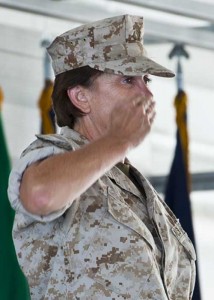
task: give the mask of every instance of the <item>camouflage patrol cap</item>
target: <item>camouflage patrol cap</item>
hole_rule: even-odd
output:
[[[67,71],[85,66],[89,66],[92,68],[109,73],[133,76],[142,75],[146,73],[158,76],[167,77],[173,77],[174,73],[150,59],[146,55],[143,43],[143,34],[144,30],[143,25],[143,17],[128,15],[123,15],[115,17],[102,20],[92,23],[80,26],[74,29],[68,31],[57,37],[47,49],[48,52],[52,59],[52,64],[55,74],[56,75]]]

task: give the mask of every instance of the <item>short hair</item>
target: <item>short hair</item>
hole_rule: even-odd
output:
[[[77,118],[82,117],[80,116],[86,115],[80,109],[73,105],[67,94],[67,90],[76,86],[79,85],[86,87],[90,87],[93,85],[93,81],[99,76],[104,73],[103,72],[92,68],[88,66],[83,67],[72,70],[67,71],[60,74],[56,75],[52,96],[53,106],[54,112],[55,110],[56,120],[57,124],[61,127],[66,126],[73,128]]]

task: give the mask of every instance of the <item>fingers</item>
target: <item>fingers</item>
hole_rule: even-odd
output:
[[[151,102],[147,107],[145,110],[145,112],[148,118],[149,123],[152,124],[156,115],[155,107],[155,103],[156,102],[152,101]]]
[[[143,99],[134,99],[132,102],[133,105],[135,110],[139,111],[139,108],[145,117],[146,115],[146,119],[147,119],[149,124],[152,124],[155,118],[156,113],[155,108],[155,101],[151,100],[148,100],[147,102]]]
[[[150,123],[151,125],[154,121],[156,114],[156,113],[154,110],[151,115],[148,117]]]
[[[152,100],[154,99],[146,99],[142,97],[138,98],[133,99],[131,103],[133,108],[138,107],[143,107],[145,112],[147,112],[147,110],[151,110],[154,106],[155,105],[155,101]]]
[[[135,100],[134,98],[133,102],[133,106],[136,107],[142,106],[142,105],[144,101],[141,99],[139,99]]]
[[[149,113],[154,109],[155,105],[155,101],[151,100],[152,101],[149,101],[144,105],[145,113]]]
[[[112,112],[109,132],[114,136],[116,135],[118,139],[129,141],[130,147],[135,147],[141,143],[150,131],[156,114],[155,109],[155,103],[151,98],[147,98],[140,96],[141,97],[136,97],[123,102],[123,104],[119,103]]]

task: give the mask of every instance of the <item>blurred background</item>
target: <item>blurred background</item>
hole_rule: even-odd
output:
[[[185,92],[188,99],[187,110],[189,145],[189,171],[191,179],[191,189],[190,196],[192,216],[198,255],[198,265],[200,281],[201,299],[206,300],[213,300],[214,240],[214,91],[214,0],[161,0],[146,1],[142,0],[128,1],[92,0],[0,0],[0,82],[2,103],[1,112],[1,119],[11,166],[15,163],[23,150],[35,139],[35,134],[41,133],[41,110],[39,104],[46,80],[53,81],[54,77],[49,68],[45,51],[45,47],[55,36],[81,24],[105,18],[123,14],[143,15],[145,24],[145,44],[149,57],[163,65],[177,72],[177,65],[179,60],[182,70],[182,74],[178,74],[182,79],[182,88]],[[158,191],[164,196],[175,152],[177,127],[174,101],[180,84],[176,78],[170,79],[153,77],[150,86],[156,101],[157,116],[152,131],[143,144],[132,152],[129,157],[133,164],[150,179]],[[176,45],[177,47],[173,57],[168,57]]]

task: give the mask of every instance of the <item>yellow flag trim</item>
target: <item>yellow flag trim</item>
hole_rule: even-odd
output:
[[[175,98],[174,104],[176,111],[176,121],[179,134],[182,148],[183,156],[186,170],[187,180],[188,178],[188,183],[190,183],[189,168],[189,139],[187,127],[187,107],[188,101],[186,93],[183,91],[179,91]]]

